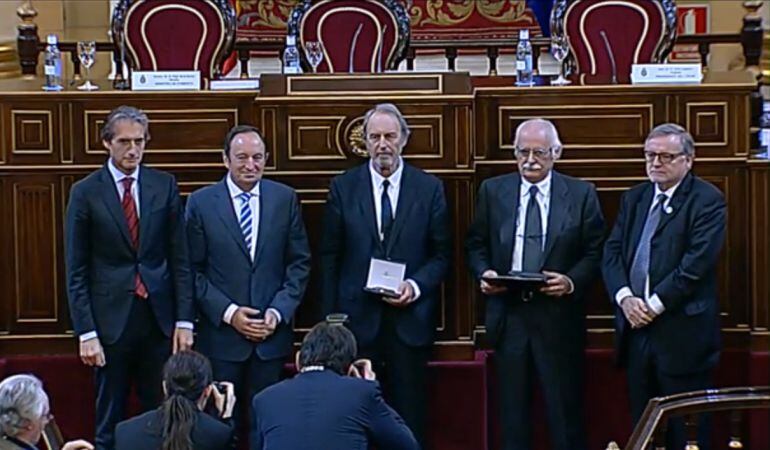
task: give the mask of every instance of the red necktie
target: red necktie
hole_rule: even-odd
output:
[[[139,245],[139,221],[135,202],[131,191],[131,187],[134,180],[132,177],[127,177],[121,180],[124,188],[122,203],[122,208],[126,219],[130,237],[134,250],[138,251]],[[147,288],[142,281],[138,270],[135,276],[135,295],[146,300],[148,296]]]

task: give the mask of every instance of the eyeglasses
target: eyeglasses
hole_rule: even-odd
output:
[[[145,138],[138,138],[134,139],[126,138],[119,138],[114,140],[113,139],[113,143],[119,146],[124,148],[128,148],[132,146],[132,144],[137,147],[143,147],[147,142]]]
[[[650,151],[644,151],[644,157],[647,162],[650,163],[654,162],[656,158],[663,164],[669,164],[681,156],[686,154],[685,152],[673,153],[658,153]]]
[[[383,138],[387,141],[392,143],[397,141],[399,137],[399,134],[395,132],[389,132],[391,133],[379,134],[371,133],[366,136],[367,140],[371,143],[375,143],[379,142]]]
[[[535,159],[543,159],[551,154],[553,148],[526,148],[516,147],[514,151],[515,156],[520,159],[528,159],[531,153]]]

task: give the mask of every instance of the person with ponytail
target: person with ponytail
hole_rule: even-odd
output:
[[[118,424],[116,431],[116,450],[225,450],[232,448],[233,432],[231,418],[235,402],[234,388],[231,383],[213,383],[212,378],[212,371],[210,363],[206,357],[194,351],[188,350],[173,354],[166,363],[163,370],[163,388],[165,399],[159,408]]]

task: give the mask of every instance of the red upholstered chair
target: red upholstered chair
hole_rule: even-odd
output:
[[[288,34],[296,36],[304,67],[310,69],[303,50],[305,41],[321,41],[324,51],[324,58],[318,68],[318,72],[379,72],[390,69],[395,69],[404,58],[408,47],[410,34],[409,18],[402,4],[397,0],[323,0],[317,1],[305,0],[293,10],[288,23]]]
[[[584,83],[629,83],[631,67],[633,63],[655,63],[664,62],[671,50],[676,36],[676,18],[674,0],[557,0],[552,11],[551,23],[552,33],[556,38],[566,37],[570,48],[572,60],[579,80]]]
[[[204,79],[219,78],[222,64],[231,51],[234,44],[236,23],[235,10],[228,0],[121,0],[114,12],[112,20],[112,32],[115,40],[125,56],[129,66],[135,70],[199,70]]]

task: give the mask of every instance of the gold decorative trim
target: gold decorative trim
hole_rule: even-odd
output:
[[[9,334],[0,334],[0,340],[15,340],[44,339],[72,339],[74,335],[74,332],[67,331],[66,334],[26,334],[22,335],[16,334],[11,335]]]
[[[444,142],[443,138],[444,126],[443,115],[439,114],[420,114],[416,115],[404,115],[404,119],[406,120],[410,130],[419,129],[434,129],[434,127],[428,124],[409,125],[409,118],[418,119],[438,119],[438,132],[436,138],[438,142],[439,153],[438,155],[432,154],[421,154],[415,155],[404,153],[403,157],[410,160],[431,159],[444,159]]]
[[[697,153],[697,147],[713,147],[726,146],[728,145],[729,135],[728,121],[729,117],[729,106],[728,102],[687,102],[685,105],[685,128],[692,131],[690,119],[690,115],[692,107],[697,106],[721,106],[723,111],[723,132],[724,140],[721,142],[706,142],[706,143],[695,141],[696,149],[696,155]],[[696,114],[696,127],[697,125],[697,113]],[[711,113],[707,111],[706,113]]]
[[[0,167],[6,163],[6,155],[7,149],[5,143],[5,139],[2,139],[2,137],[7,135],[5,128],[5,120],[0,119]],[[0,118],[4,117],[5,117],[5,112],[6,106],[4,103],[0,103]],[[13,125],[11,122],[11,128]]]
[[[227,109],[144,109],[143,111],[149,115],[153,113],[160,113],[164,114],[175,113],[232,113],[233,121],[235,125],[239,125],[239,114],[237,108]],[[89,115],[95,115],[97,114],[106,116],[111,110],[85,110],[83,114],[85,153],[87,154],[104,156],[106,153],[106,149],[92,150],[88,148],[90,132],[90,128]],[[156,149],[145,149],[144,153],[149,154],[176,154],[183,153],[206,154],[218,154],[222,152],[223,148],[197,149]],[[154,123],[211,123],[228,122],[227,119],[208,117],[203,117],[195,120],[181,119],[149,119],[149,128]],[[94,124],[104,123],[104,119],[95,119]]]
[[[59,305],[58,274],[58,260],[56,230],[57,232],[55,183],[48,183],[50,190],[51,216],[53,225],[51,229],[51,245],[53,256],[52,260],[53,264],[53,287],[52,291],[54,314],[54,318],[36,319],[24,319],[20,317],[21,307],[21,274],[19,244],[19,217],[18,213],[19,207],[18,202],[20,183],[13,183],[13,213],[14,253],[15,261],[14,268],[16,295],[16,323],[55,323],[59,321],[58,309]]]
[[[502,132],[503,130],[503,112],[508,111],[534,110],[595,109],[630,109],[635,108],[640,109],[645,108],[649,113],[649,121],[648,126],[650,130],[653,128],[654,120],[654,104],[648,104],[595,105],[582,104],[580,105],[558,105],[498,106],[498,148],[514,150],[514,144],[504,144]],[[633,114],[595,114],[591,115],[541,115],[544,119],[559,118],[565,119],[584,118],[599,118],[603,119],[612,118],[622,118],[637,117]],[[641,149],[644,143],[638,144],[563,144],[564,149],[575,148],[626,148]],[[532,115],[521,116],[509,115],[508,118],[518,118],[531,119]],[[642,129],[640,127],[640,134],[644,134]],[[638,117],[643,118],[640,113]]]
[[[396,101],[400,100],[424,103],[422,102],[434,101],[438,103],[453,100],[465,100],[472,102],[474,99],[473,95],[420,95],[412,95],[422,93],[415,91],[386,91],[391,94],[379,94],[375,91],[357,92],[346,92],[336,91],[331,95],[318,95],[320,92],[314,92],[306,96],[295,94],[295,97],[279,96],[264,96],[255,98],[255,103],[296,103],[299,96],[303,102],[314,101],[320,101],[325,102],[328,106],[330,101],[342,103],[347,102],[359,102],[363,99],[378,102],[384,100],[391,100]],[[343,96],[337,94],[347,94]]]
[[[52,112],[49,110],[11,110],[11,154],[29,155],[54,154],[53,143],[53,133]],[[15,116],[24,114],[40,114],[48,116],[48,148],[44,150],[19,150],[17,146],[17,142],[15,122]],[[43,120],[24,121],[22,118],[22,124],[26,122],[36,122],[40,123],[41,138],[43,131]]]
[[[340,141],[340,131],[346,116],[289,116],[287,133],[288,135],[288,161],[309,160],[343,160],[347,159]],[[329,130],[329,132],[334,134],[333,140],[337,147],[330,150],[336,150],[338,155],[333,154],[325,155],[295,155],[294,150],[294,130],[291,123],[297,121],[312,121],[310,120],[323,121],[337,120],[336,125],[333,132],[330,127],[318,126],[308,126],[302,127],[298,125],[297,132],[297,145],[300,145],[300,137],[299,132],[302,128],[307,129],[315,128]]]
[[[287,96],[300,96],[304,97],[313,96],[320,96],[319,98],[329,100],[332,93],[334,98],[345,95],[350,95],[359,98],[362,96],[394,96],[398,95],[409,96],[413,99],[415,95],[441,95],[443,92],[443,76],[440,74],[407,74],[394,73],[392,74],[364,74],[347,77],[328,75],[315,75],[311,78],[294,75],[286,76]],[[391,79],[406,78],[411,80],[420,79],[436,79],[437,89],[413,90],[381,90],[359,91],[335,91],[331,92],[314,90],[297,90],[293,87],[295,81],[307,82],[312,79],[313,81],[320,80],[333,80],[344,84],[345,78],[353,78],[357,81],[366,80],[373,80],[380,81],[386,79]],[[269,99],[288,99],[282,96],[280,97],[257,97],[258,100]],[[473,94],[469,94],[461,97],[474,98]]]
[[[67,139],[68,145],[65,147],[64,139],[60,139],[60,161],[63,163],[73,163],[74,136],[72,119],[73,117],[72,112],[73,106],[71,102],[67,104],[68,113],[66,116],[68,125],[67,130],[71,130],[67,133]],[[59,129],[64,131],[64,105],[59,103]]]

